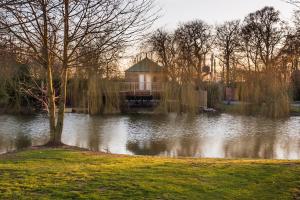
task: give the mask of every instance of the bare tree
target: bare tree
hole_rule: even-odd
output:
[[[290,29],[286,37],[285,43],[284,46],[281,51],[281,56],[287,58],[288,62],[292,63],[291,64],[291,70],[296,70],[299,68],[300,48],[300,11],[296,11],[294,15],[294,28],[290,28]]]
[[[240,35],[240,23],[239,19],[234,21],[230,21],[218,26],[217,29],[216,43],[217,47],[220,52],[221,56],[220,59],[224,64],[226,68],[226,85],[229,86],[230,82],[230,71],[231,65],[234,61],[234,57],[240,46],[240,41],[239,43]]]
[[[177,71],[176,58],[177,54],[176,49],[175,39],[173,35],[161,29],[157,29],[151,36],[148,42],[151,46],[151,50],[162,64],[168,77],[171,81],[176,81],[177,75]]]
[[[206,56],[211,49],[213,43],[212,30],[211,26],[210,26],[203,21],[199,20],[195,20],[181,25],[175,32],[176,40],[178,47],[178,49],[181,54],[182,58],[187,65],[187,69],[190,76],[196,72],[198,85],[199,85],[203,78],[202,75],[203,71],[202,68],[205,64]],[[194,68],[190,69],[191,65]]]
[[[240,49],[242,53],[243,55],[244,53],[246,60],[245,58],[247,68],[250,73],[253,69],[253,66],[255,72],[259,71],[259,66],[260,62],[259,55],[259,51],[261,42],[261,38],[256,36],[251,23],[244,22],[244,23],[241,29],[241,44]]]
[[[259,56],[261,60],[264,65],[266,70],[268,70],[275,65],[275,61],[280,52],[281,47],[282,48],[285,37],[285,33],[283,23],[280,19],[279,15],[279,11],[277,11],[272,7],[264,7],[264,8],[253,13],[251,13],[246,17],[245,21],[249,27],[247,30],[252,36],[253,40],[257,43],[256,47],[258,47],[259,52]]]
[[[49,145],[61,145],[61,137],[63,126],[66,97],[68,70],[76,64],[78,59],[84,56],[80,51],[83,47],[93,45],[97,48],[90,48],[90,51],[85,51],[85,54],[95,53],[95,49],[100,53],[110,52],[112,48],[118,48],[120,42],[127,43],[134,41],[141,36],[146,29],[150,27],[157,17],[153,0],[90,0],[76,1],[66,0],[62,1],[56,0],[40,0],[36,1],[30,0],[20,0],[16,1],[4,0],[1,5],[0,10],[2,16],[0,23],[1,27],[17,38],[19,43],[22,43],[28,50],[27,55],[38,61],[43,68],[47,71],[47,92],[48,102],[47,107],[49,112],[50,130],[50,136]],[[59,69],[60,79],[60,83],[59,92],[57,92],[53,82],[53,73]],[[54,62],[59,63],[60,67],[56,69],[53,68]],[[58,112],[56,116],[56,105],[58,108]]]

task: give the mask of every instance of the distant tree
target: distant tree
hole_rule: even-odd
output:
[[[278,57],[281,48],[282,48],[286,33],[282,22],[279,16],[279,12],[272,7],[264,7],[264,8],[248,15],[245,19],[246,27],[244,33],[247,32],[248,35],[251,35],[252,42],[257,43],[253,45],[256,49],[258,46],[259,57],[264,65],[266,71],[275,66],[275,62]]]
[[[165,70],[168,77],[171,81],[176,81],[177,75],[177,71],[176,60],[177,56],[176,45],[174,35],[171,34],[161,29],[158,29],[151,35],[149,40],[148,41],[151,47],[151,50],[158,59],[159,61],[163,65]]]
[[[260,62],[259,55],[260,43],[261,45],[260,37],[256,37],[254,30],[253,32],[252,24],[250,24],[246,22],[245,21],[241,29],[241,44],[240,49],[242,53],[243,55],[244,53],[246,60],[245,58],[247,68],[250,73],[253,69],[254,66],[254,71],[256,72],[260,70],[259,67]]]
[[[176,41],[178,46],[178,49],[181,55],[182,60],[186,63],[186,66],[188,74],[193,74],[195,71],[197,75],[197,81],[199,85],[203,78],[202,76],[204,65],[205,67],[206,56],[212,48],[213,41],[212,32],[212,27],[207,24],[203,21],[199,20],[195,20],[181,25],[175,32]],[[191,70],[190,67],[194,67]]]
[[[291,65],[292,70],[296,70],[299,68],[300,48],[300,11],[296,11],[294,14],[294,29],[289,30],[289,33],[287,34],[285,44],[282,50],[281,55],[286,57],[291,63],[292,67]]]
[[[234,21],[229,21],[224,23],[224,24],[217,26],[216,45],[217,49],[219,50],[221,55],[220,59],[225,66],[226,70],[226,85],[229,86],[230,84],[230,74],[231,64],[234,63],[235,57],[235,55],[239,49],[240,45],[240,31],[241,33],[240,27],[240,23],[239,19]]]

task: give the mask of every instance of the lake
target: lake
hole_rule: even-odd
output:
[[[83,114],[79,114],[67,113],[65,119],[65,125],[63,133],[63,142],[67,144],[85,148],[95,151],[101,151],[118,154],[139,155],[152,155],[176,157],[228,158],[261,158],[284,159],[300,159],[300,117],[292,117],[280,120],[272,120],[264,118],[224,114],[216,115],[210,115],[204,114],[195,116],[171,114],[167,115],[143,114],[99,116],[91,116]],[[45,143],[48,139],[49,134],[47,115],[26,116],[0,115],[0,154],[17,149],[21,149],[31,145],[40,145]]]

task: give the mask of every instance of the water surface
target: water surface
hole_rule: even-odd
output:
[[[66,114],[64,131],[63,132],[63,142],[67,144],[90,149],[96,151],[102,151],[119,154],[140,155],[156,155],[176,157],[178,156],[195,157],[224,158],[262,158],[285,159],[300,159],[300,117],[293,117],[283,120],[273,120],[262,118],[223,114],[216,116],[203,115],[193,116],[172,114],[168,115],[139,114],[133,115],[91,116],[82,114]],[[23,148],[30,145],[39,145],[45,143],[48,139],[48,121],[46,115],[24,116],[0,115],[0,153]]]

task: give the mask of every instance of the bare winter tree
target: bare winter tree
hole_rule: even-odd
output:
[[[63,126],[66,97],[68,70],[75,65],[77,60],[86,55],[97,52],[102,53],[109,52],[114,48],[118,48],[120,43],[126,44],[139,38],[145,30],[150,27],[157,17],[153,0],[86,0],[80,1],[66,0],[62,1],[56,0],[40,0],[36,1],[30,0],[19,0],[15,1],[3,0],[0,7],[1,19],[0,26],[18,39],[17,43],[22,43],[27,50],[26,52],[32,59],[37,60],[40,64],[47,72],[47,93],[50,128],[50,139],[48,145],[62,145],[61,137]],[[53,81],[53,74],[59,69],[60,79],[60,84],[59,91],[56,91]],[[90,49],[83,54],[79,52],[85,46],[94,46]],[[53,68],[54,63],[59,63],[60,68]],[[56,115],[56,107],[58,107],[58,112]],[[55,94],[59,94],[58,98]]]
[[[176,41],[178,45],[178,50],[180,51],[182,58],[187,65],[187,69],[190,75],[196,72],[198,85],[199,85],[203,78],[202,75],[202,68],[205,64],[206,56],[211,49],[213,43],[212,30],[211,26],[200,20],[195,20],[182,25],[177,29],[175,33],[176,37]],[[190,66],[193,66],[193,69],[190,69]]]
[[[263,64],[266,70],[270,70],[271,66],[275,66],[275,62],[280,52],[281,47],[282,48],[286,33],[284,30],[283,22],[280,19],[279,15],[279,11],[277,11],[272,7],[264,7],[264,8],[253,13],[251,13],[246,17],[245,21],[248,27],[248,34],[252,34],[252,38],[256,43],[254,48],[258,47],[259,57]]]
[[[299,67],[300,49],[300,12],[296,10],[295,14],[294,25],[295,23],[295,28],[294,30],[290,30],[289,34],[287,36],[284,47],[282,51],[282,55],[283,53],[288,58],[292,65],[292,70],[297,70]]]
[[[177,69],[176,60],[177,56],[175,39],[173,35],[161,29],[157,29],[151,36],[148,42],[150,45],[152,50],[158,59],[161,64],[163,65],[165,70],[168,77],[171,81],[176,81],[177,75]]]
[[[230,21],[223,24],[217,27],[217,31],[216,42],[217,47],[220,52],[221,55],[220,60],[225,64],[226,70],[226,85],[229,86],[230,82],[230,72],[231,64],[232,62],[233,64],[235,55],[238,50],[240,46],[240,41],[239,43],[240,35],[240,23],[240,20]]]
[[[246,64],[244,64],[250,73],[253,69],[254,66],[254,71],[256,72],[260,70],[259,67],[260,62],[259,55],[259,51],[261,43],[261,38],[256,36],[255,32],[253,30],[252,24],[245,21],[241,29],[241,44],[240,49],[243,55],[244,53],[245,57]]]

